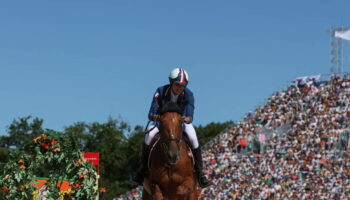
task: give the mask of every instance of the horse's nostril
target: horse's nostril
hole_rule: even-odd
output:
[[[169,150],[168,156],[169,154],[169,158],[172,163],[176,163],[179,159],[179,151],[175,150],[171,150],[170,152]]]
[[[170,152],[169,150],[170,157],[172,157],[176,156],[176,152],[172,150]]]

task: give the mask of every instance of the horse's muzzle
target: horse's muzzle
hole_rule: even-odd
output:
[[[176,147],[173,147],[171,146],[168,152],[169,164],[176,164],[179,160],[180,157],[179,150],[177,147],[177,144]]]

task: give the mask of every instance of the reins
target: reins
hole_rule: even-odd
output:
[[[151,121],[149,120],[145,128],[144,133],[144,134],[148,134],[150,132],[155,128],[159,125],[158,124],[149,130],[147,131],[148,126]]]

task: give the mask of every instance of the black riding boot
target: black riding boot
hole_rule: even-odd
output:
[[[147,170],[148,161],[149,153],[149,146],[144,143],[143,142],[141,158],[140,162],[140,166],[137,171],[135,176],[131,180],[139,185],[142,185],[144,180],[145,174]]]
[[[212,184],[205,176],[202,170],[203,169],[203,165],[201,151],[200,147],[196,148],[198,149],[193,149],[193,153],[195,161],[195,169],[198,181],[200,187],[203,188],[207,187]]]

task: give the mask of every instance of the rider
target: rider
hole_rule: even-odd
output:
[[[205,176],[202,170],[203,166],[201,151],[195,130],[192,124],[194,109],[194,99],[193,94],[190,89],[186,87],[188,83],[189,79],[188,73],[182,68],[175,68],[170,72],[169,78],[170,84],[168,84],[158,88],[155,93],[151,106],[148,117],[152,124],[147,128],[148,132],[145,136],[142,152],[141,165],[136,174],[133,178],[133,181],[141,185],[143,181],[147,167],[149,152],[148,148],[153,138],[159,131],[157,124],[157,120],[159,116],[161,108],[165,103],[171,101],[177,103],[183,110],[184,127],[184,131],[187,135],[190,141],[195,161],[195,169],[198,179],[199,184],[202,188],[210,185],[211,183]]]

